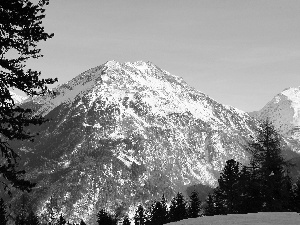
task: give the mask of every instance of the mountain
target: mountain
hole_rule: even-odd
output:
[[[249,114],[258,119],[264,119],[269,118],[273,123],[275,127],[281,135],[285,138],[287,142],[296,152],[300,153],[300,86],[296,88],[287,88],[277,95],[260,110]]]
[[[141,202],[147,204],[148,200],[160,198],[163,194],[170,199],[178,191],[184,192],[187,187],[197,184],[215,186],[220,172],[228,159],[232,158],[243,163],[247,162],[249,154],[244,150],[244,146],[254,133],[257,122],[246,113],[233,107],[218,103],[205,94],[192,88],[181,78],[161,69],[150,62],[120,63],[113,60],[84,72],[68,82],[53,89],[55,94],[29,98],[22,103],[22,107],[33,109],[36,115],[43,115],[50,121],[38,127],[29,127],[30,132],[39,133],[34,142],[12,142],[14,149],[18,149],[26,169],[28,178],[38,184],[31,194],[30,206],[42,217],[58,216],[62,213],[69,219],[76,221],[82,218],[90,224],[96,222],[95,215],[102,207],[121,213],[125,210],[134,211],[133,206]],[[20,205],[16,197],[15,202],[16,209]]]
[[[260,110],[255,112],[249,113],[251,115],[256,119],[261,120],[270,119],[274,125],[277,131],[281,134],[284,139],[287,151],[283,152],[285,156],[291,163],[295,164],[295,167],[291,167],[291,177],[296,178],[300,176],[300,112],[300,86],[296,88],[287,88],[277,95]]]

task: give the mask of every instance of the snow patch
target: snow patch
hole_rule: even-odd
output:
[[[121,160],[129,169],[133,163],[138,164],[136,165],[141,165],[141,163],[137,161],[134,157],[127,155],[126,155],[123,153],[119,153],[117,157],[120,161]]]

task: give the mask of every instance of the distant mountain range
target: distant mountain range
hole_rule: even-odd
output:
[[[94,216],[102,207],[119,211],[133,211],[135,205],[159,198],[164,194],[169,199],[178,191],[186,192],[186,189],[198,184],[214,187],[226,160],[233,158],[241,163],[247,163],[249,155],[244,148],[250,138],[255,136],[255,130],[258,124],[257,118],[271,117],[274,123],[286,140],[285,154],[290,159],[299,157],[299,142],[297,101],[300,106],[299,89],[288,89],[277,96],[260,111],[248,114],[231,106],[220,104],[203,93],[192,88],[181,78],[161,69],[150,62],[119,63],[113,60],[91,69],[79,75],[70,81],[53,89],[54,95],[29,98],[20,103],[22,107],[32,108],[36,114],[46,116],[50,121],[39,127],[29,127],[30,131],[39,133],[34,142],[13,142],[12,146],[21,153],[28,178],[38,183],[32,195],[31,206],[41,215],[47,215],[49,206],[54,204],[57,209],[54,213],[64,215],[70,219],[77,220],[82,218],[90,224],[96,221]],[[294,170],[295,176],[299,170]]]

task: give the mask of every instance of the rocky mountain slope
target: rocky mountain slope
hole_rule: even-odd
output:
[[[79,75],[70,81],[54,89],[55,94],[41,97],[28,98],[21,106],[33,108],[36,114],[44,115],[50,121],[39,127],[31,127],[30,131],[40,133],[33,143],[13,143],[22,156],[29,178],[38,183],[31,197],[30,206],[42,216],[46,217],[64,214],[68,219],[75,220],[82,218],[90,224],[96,221],[94,215],[103,207],[119,212],[126,210],[133,210],[132,206],[150,199],[160,198],[163,193],[168,198],[173,197],[176,191],[185,191],[187,186],[201,183],[205,185],[214,186],[226,160],[233,158],[241,162],[246,162],[248,154],[243,147],[254,131],[257,124],[248,114],[230,106],[223,105],[191,87],[180,78],[161,69],[150,62],[119,63],[115,61],[110,61],[102,65],[91,69]]]

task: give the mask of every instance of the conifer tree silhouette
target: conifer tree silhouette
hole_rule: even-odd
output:
[[[56,224],[59,225],[65,225],[67,223],[65,219],[62,214],[61,214]]]
[[[299,213],[300,213],[300,176],[299,176],[295,184],[294,185],[293,190],[292,205],[293,211],[295,211]]]
[[[46,33],[42,25],[42,21],[45,16],[45,11],[44,6],[48,4],[49,0],[40,0],[35,6],[31,1],[9,0],[2,0],[0,3],[1,14],[0,12],[1,29],[0,54],[1,52],[0,65],[0,117],[1,121],[0,126],[0,149],[3,159],[0,164],[0,182],[5,192],[11,195],[11,186],[23,190],[29,191],[35,184],[23,179],[25,170],[19,170],[17,161],[19,157],[16,151],[9,146],[8,141],[13,140],[33,140],[33,135],[25,131],[24,127],[31,125],[37,125],[46,121],[42,117],[32,116],[32,110],[26,109],[16,106],[8,88],[16,88],[24,92],[30,96],[41,95],[48,92],[47,85],[52,84],[58,79],[39,79],[41,73],[31,69],[25,70],[26,61],[31,58],[41,58],[40,49],[36,47],[38,42],[51,38],[54,35]],[[14,50],[17,54],[8,54]]]
[[[139,205],[136,211],[135,218],[134,216],[135,224],[136,225],[145,225],[146,221],[146,218],[145,211],[142,205]]]
[[[254,196],[260,200],[260,211],[281,211],[285,210],[285,205],[284,201],[288,196],[289,191],[286,191],[286,184],[285,180],[288,175],[289,168],[293,165],[286,160],[285,160],[282,154],[282,147],[281,140],[280,136],[275,129],[272,123],[269,119],[265,119],[267,120],[261,122],[256,138],[251,142],[249,144],[248,149],[252,154],[250,162],[252,168],[253,168],[252,172],[255,177],[255,179],[259,181],[259,188],[260,192],[258,196]]]
[[[196,191],[193,191],[190,197],[189,213],[189,217],[191,218],[195,218],[199,216],[200,210],[200,206],[201,202],[198,197],[198,195]]]
[[[238,188],[237,192],[238,202],[236,206],[238,213],[246,214],[247,213],[253,213],[257,212],[260,207],[259,192],[260,194],[260,186],[259,182],[253,174],[253,170],[247,166],[243,166],[240,172],[240,175],[237,188]]]
[[[86,224],[82,219],[80,222],[80,225],[86,225]]]
[[[212,194],[209,194],[206,200],[207,205],[206,206],[204,209],[204,215],[207,216],[211,216],[215,215],[215,209],[214,202]]]
[[[176,196],[171,200],[171,203],[169,213],[169,221],[172,222],[179,221],[187,218],[188,216],[188,211],[187,204],[182,193],[178,192]]]
[[[103,209],[102,209],[98,212],[97,217],[97,221],[98,225],[115,225],[117,222],[113,216],[109,214]]]
[[[218,188],[219,200],[222,201],[222,204],[226,209],[224,213],[228,213],[232,214],[238,212],[238,208],[236,206],[239,204],[240,200],[238,190],[239,190],[239,186],[240,170],[241,164],[232,159],[227,161],[226,160],[226,164],[218,180],[219,185]]]
[[[159,201],[154,201],[150,208],[149,213],[150,211],[149,220],[150,220],[149,224],[151,224],[156,225],[154,224],[160,225],[164,224],[166,220],[166,213],[161,202]]]
[[[215,215],[226,215],[227,213],[227,208],[226,206],[227,202],[226,197],[223,192],[219,187],[216,187],[214,190],[213,194],[214,210]]]
[[[162,210],[162,215],[164,215],[163,218],[164,218],[163,220],[163,224],[167,223],[168,221],[168,215],[169,211],[168,213],[167,201],[164,195],[163,193],[163,195],[160,202],[161,202]]]
[[[128,215],[126,215],[123,220],[122,225],[131,225],[130,221],[128,217]]]

